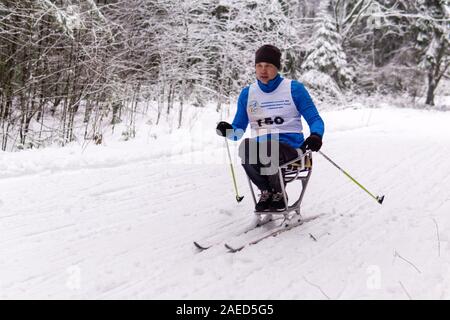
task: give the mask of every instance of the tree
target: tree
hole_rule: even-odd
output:
[[[309,51],[309,54],[301,67],[306,70],[316,70],[331,76],[341,88],[350,86],[352,82],[352,72],[348,65],[346,55],[342,47],[342,38],[338,32],[337,32],[335,23],[332,18],[329,11],[330,8],[329,3],[325,3],[320,10],[318,21],[313,37],[313,42]]]
[[[434,99],[435,91],[440,81],[448,69],[450,63],[449,54],[449,39],[448,35],[449,31],[448,27],[450,16],[447,0],[420,0],[418,3],[418,11],[420,15],[417,24],[419,31],[417,38],[417,45],[421,53],[420,60],[420,65],[425,69],[427,77],[427,83],[426,104],[434,105]]]

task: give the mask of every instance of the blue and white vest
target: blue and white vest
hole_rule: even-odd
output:
[[[268,134],[287,133],[301,133],[303,129],[301,120],[301,116],[293,100],[291,92],[291,80],[287,79],[283,79],[279,86],[272,92],[266,93],[261,90],[256,82],[250,85],[249,90],[247,106],[247,112],[252,132],[252,135],[259,136]]]

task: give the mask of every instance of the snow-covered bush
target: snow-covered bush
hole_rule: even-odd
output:
[[[340,104],[343,100],[342,93],[339,87],[332,77],[326,74],[316,70],[309,70],[301,75],[300,80],[305,86],[314,100],[329,103],[336,103]]]

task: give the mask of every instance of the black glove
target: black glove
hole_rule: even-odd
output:
[[[318,134],[314,133],[310,133],[312,134],[306,139],[301,147],[301,148],[304,152],[307,150],[316,151],[320,150],[320,149],[322,145],[322,137]]]
[[[224,121],[220,121],[222,122],[219,122],[216,128],[216,133],[220,136],[226,137],[227,135],[227,130],[231,130],[233,129],[232,125]],[[230,132],[229,133],[230,135]]]

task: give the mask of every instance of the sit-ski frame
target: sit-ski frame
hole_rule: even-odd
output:
[[[307,152],[303,153],[296,158],[282,165],[278,168],[278,172],[283,195],[284,195],[285,209],[284,211],[255,211],[254,213],[259,216],[266,215],[282,215],[284,218],[282,224],[287,221],[291,221],[295,215],[298,215],[298,220],[301,221],[301,204],[312,170],[312,157],[311,152],[309,149]],[[300,180],[302,184],[302,189],[299,198],[289,207],[285,185],[286,184],[296,180]],[[256,206],[257,202],[254,190],[250,178],[248,178],[250,188],[255,205]],[[284,179],[282,171],[281,170],[285,169]],[[295,212],[294,215],[290,213]]]

